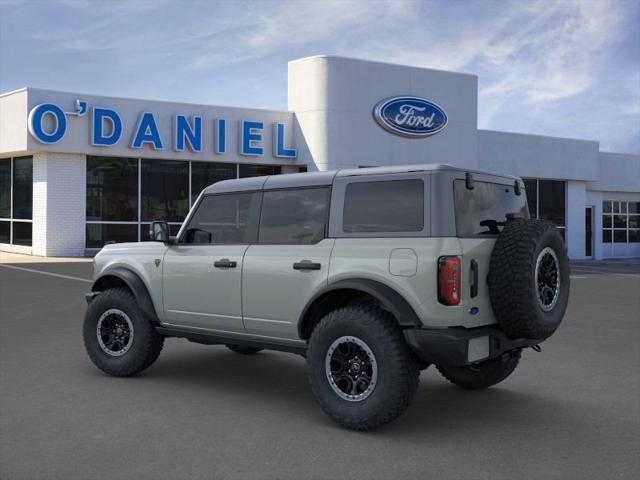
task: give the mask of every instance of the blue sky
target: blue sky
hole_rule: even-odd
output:
[[[479,128],[600,140],[602,150],[640,154],[640,0],[474,1],[273,1],[105,1],[56,1],[0,0],[0,92],[27,86],[118,96],[277,109],[286,109],[287,60],[318,54],[332,54],[471,73],[479,76]]]

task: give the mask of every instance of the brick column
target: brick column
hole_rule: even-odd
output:
[[[43,256],[83,256],[85,248],[86,186],[86,155],[45,152],[33,154],[33,254]]]

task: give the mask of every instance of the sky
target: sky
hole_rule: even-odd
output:
[[[469,73],[479,76],[478,128],[514,132],[599,140],[604,151],[640,154],[640,0],[470,1],[461,0],[275,1],[122,0],[100,1],[0,0],[0,93],[27,86],[91,94],[281,110],[287,109],[287,61],[306,56],[330,54]]]

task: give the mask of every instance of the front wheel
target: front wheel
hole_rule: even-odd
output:
[[[83,337],[86,350],[94,365],[107,374],[115,376],[130,376],[138,373],[147,368],[158,358],[164,342],[164,337],[157,332],[154,326],[137,305],[136,299],[130,291],[122,288],[113,288],[105,291],[96,296],[88,306],[83,325]]]
[[[513,373],[519,362],[522,350],[518,349],[513,351],[505,353],[500,357],[482,362],[476,365],[457,367],[453,367],[437,366],[438,371],[448,380],[452,383],[464,389],[471,390],[477,390],[487,388],[501,382]]]
[[[395,419],[405,411],[416,392],[419,380],[419,367],[413,355],[406,345],[400,329],[392,315],[374,306],[359,305],[340,308],[326,315],[312,332],[307,353],[307,371],[314,395],[324,412],[341,425],[350,429],[364,431],[374,429]]]

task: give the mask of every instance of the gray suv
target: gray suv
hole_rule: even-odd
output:
[[[349,429],[368,430],[396,419],[408,406],[418,387],[420,370],[433,364],[446,379],[465,389],[482,389],[502,381],[514,371],[525,347],[535,348],[556,330],[565,312],[569,294],[569,266],[562,237],[550,222],[529,219],[524,185],[521,179],[463,170],[446,165],[415,165],[247,178],[219,182],[204,189],[174,239],[164,221],[151,224],[151,242],[106,245],[95,257],[94,279],[84,323],[84,345],[95,366],[112,376],[129,376],[140,372],[156,361],[166,337],[179,337],[203,344],[222,344],[238,354],[251,355],[267,348],[304,355],[312,391],[323,410],[334,420]]]

